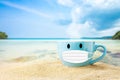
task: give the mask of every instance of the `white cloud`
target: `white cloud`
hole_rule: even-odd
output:
[[[88,37],[99,37],[97,36],[101,37],[106,36],[111,36],[115,34],[116,32],[120,30],[120,25],[118,25],[108,29],[100,31],[95,29],[95,28],[91,26],[92,22],[91,24],[89,21],[85,22],[84,24],[80,24],[74,23],[70,24],[67,30],[67,34],[68,34],[70,38],[75,38]],[[116,24],[118,24],[117,22]]]
[[[120,8],[119,1],[120,3],[120,0],[84,0],[84,4],[89,5],[92,7],[102,9],[107,9],[110,8],[108,9],[115,8]]]
[[[92,23],[88,21],[84,22],[86,23],[80,24],[74,23],[70,24],[70,25],[67,30],[67,34],[68,34],[70,38],[77,38],[84,37],[88,37],[89,34],[89,37],[95,37],[99,36],[98,31],[95,30],[95,28],[90,26]]]
[[[51,16],[46,14],[34,9],[26,7],[27,6],[23,6],[9,2],[5,1],[1,1],[3,2],[0,2],[1,3],[5,5],[19,9],[24,11],[32,13],[36,15],[48,18],[51,18]]]
[[[76,7],[72,9],[71,12],[72,21],[75,22],[79,21],[79,19],[83,17],[83,13],[81,12],[83,12],[81,8],[80,7]]]
[[[114,24],[115,24],[117,23],[116,22],[111,23],[110,19],[116,21],[119,17],[115,19],[114,19],[110,17],[115,17],[116,14],[120,14],[118,13],[120,12],[116,13],[113,12],[119,9],[120,11],[120,6],[119,4],[120,0],[82,0],[80,1],[81,3],[78,2],[78,0],[74,1],[70,0],[58,0],[58,2],[62,5],[66,6],[71,7],[71,14],[72,22],[69,26],[68,24],[68,29],[66,31],[68,35],[72,38],[89,37],[95,37],[110,36],[114,34],[119,30],[120,30],[120,26],[119,24],[119,28],[118,26],[117,28],[118,24],[117,26],[112,26]],[[98,26],[102,27],[102,25],[107,26],[108,26],[109,23],[111,26],[106,29],[105,31],[104,28],[100,31],[98,30],[97,29]],[[105,17],[104,15],[108,14],[109,15],[105,18],[108,18],[108,20],[103,17]],[[105,21],[108,23],[103,23],[103,21]],[[120,24],[118,21],[117,25],[118,23]]]
[[[118,31],[120,31],[120,19],[118,20],[117,20],[115,24],[114,23],[113,27],[106,30],[101,31],[98,33],[102,36],[109,36],[113,35]]]
[[[110,36],[114,35],[117,31],[120,31],[120,27],[115,27],[105,30],[99,32],[100,36]]]
[[[58,3],[65,6],[70,7],[72,7],[74,4],[75,3],[71,0],[58,0]]]

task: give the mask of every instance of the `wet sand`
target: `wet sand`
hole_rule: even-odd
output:
[[[1,66],[0,64],[0,80],[120,80],[120,75],[119,77],[120,71],[120,67],[118,67],[107,64],[100,62],[98,62],[93,65],[91,65],[83,67],[69,67],[65,66],[58,60],[44,60],[36,59],[38,60],[34,60],[27,62],[0,62]]]

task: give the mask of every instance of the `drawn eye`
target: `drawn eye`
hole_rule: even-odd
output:
[[[82,44],[79,44],[79,47],[82,48]]]
[[[67,44],[67,48],[69,49],[70,48],[70,44]]]

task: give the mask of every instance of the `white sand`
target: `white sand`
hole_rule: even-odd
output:
[[[12,63],[8,62],[10,63],[2,63],[1,61],[0,70],[0,80],[120,80],[120,75],[119,77],[120,71],[120,67],[117,67],[102,63],[99,62],[93,65],[82,67],[69,67],[65,66],[58,60],[33,60],[35,61],[26,62]]]

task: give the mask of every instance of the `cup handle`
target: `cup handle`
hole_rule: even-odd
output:
[[[104,49],[104,50],[103,54],[99,57],[95,59],[90,61],[90,64],[95,64],[93,63],[97,62],[103,58],[106,54],[106,48],[104,46],[100,45],[95,45],[95,52],[99,46],[100,47]]]

